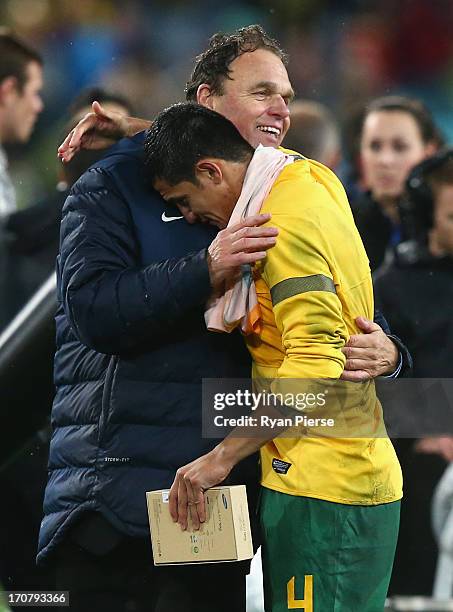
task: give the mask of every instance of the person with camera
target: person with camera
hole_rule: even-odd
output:
[[[410,241],[400,244],[392,261],[380,268],[375,277],[375,296],[377,305],[385,310],[388,321],[395,333],[404,337],[414,360],[414,376],[420,378],[453,378],[453,317],[452,313],[453,291],[453,148],[448,148],[425,160],[413,168],[406,182],[407,199],[404,208],[405,230],[411,237]],[[431,594],[437,554],[437,549],[430,526],[430,517],[432,493],[448,462],[453,461],[453,435],[443,435],[436,437],[424,437],[420,439],[399,439],[395,445],[402,467],[405,480],[405,497],[402,504],[400,534],[391,586],[391,592],[398,594],[411,594],[415,583],[419,594]]]
[[[360,185],[364,190],[357,196],[350,199],[355,222],[360,234],[370,261],[371,270],[374,271],[385,262],[386,258],[399,243],[406,239],[400,217],[400,205],[406,179],[414,166],[435,153],[443,143],[441,135],[428,108],[420,100],[399,96],[385,96],[371,101],[361,113],[361,119],[357,136],[358,146]]]

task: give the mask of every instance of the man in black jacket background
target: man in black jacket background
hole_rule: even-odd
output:
[[[54,270],[56,256],[58,252],[61,213],[62,207],[72,185],[90,166],[102,156],[103,152],[93,150],[84,152],[69,163],[58,168],[55,190],[38,202],[33,202],[28,206],[4,216],[0,246],[3,250],[0,285],[3,289],[0,295],[0,332],[7,325]],[[69,109],[65,132],[72,128],[89,110],[93,101],[98,100],[107,108],[126,116],[134,111],[126,99],[100,88],[90,88],[81,92]]]
[[[453,296],[453,149],[447,149],[428,159],[414,168],[407,181],[408,195],[407,217],[409,232],[416,235],[412,242],[400,245],[393,260],[378,271],[375,278],[376,303],[384,309],[393,331],[403,336],[414,359],[414,376],[421,378],[453,378],[453,316],[452,312]],[[453,461],[453,437],[446,432],[436,437],[397,440],[395,445],[402,467],[405,480],[405,494],[401,509],[401,528],[390,589],[393,594],[411,594],[415,583],[419,594],[432,595],[437,549],[431,527],[431,501],[434,488],[449,462]]]

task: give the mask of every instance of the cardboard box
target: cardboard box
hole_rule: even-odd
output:
[[[182,531],[178,523],[173,523],[168,506],[168,490],[146,492],[154,561],[155,565],[199,563],[236,561],[253,558],[253,550],[245,485],[210,488],[205,494],[207,518],[198,531],[194,531],[189,520],[188,531]]]

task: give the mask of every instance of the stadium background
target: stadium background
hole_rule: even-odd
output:
[[[341,123],[369,98],[390,93],[403,93],[421,97],[433,111],[448,140],[453,134],[453,3],[449,0],[279,0],[233,1],[222,3],[205,0],[85,0],[81,2],[66,0],[3,0],[0,4],[0,23],[9,26],[43,53],[45,64],[44,110],[25,156],[23,147],[7,151],[13,159],[12,171],[20,206],[37,200],[55,185],[55,144],[60,138],[67,106],[77,93],[86,86],[100,84],[129,96],[139,115],[150,117],[164,106],[181,99],[184,85],[195,55],[204,48],[210,35],[218,30],[229,30],[252,23],[259,23],[280,41],[290,55],[289,74],[298,96],[321,101],[331,108]]]

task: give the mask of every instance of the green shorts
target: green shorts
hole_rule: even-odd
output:
[[[354,506],[280,493],[263,487],[260,508],[264,542],[262,548],[265,612],[280,612],[297,609],[307,612],[382,612],[390,579],[398,534],[400,506],[400,501],[374,506]]]

